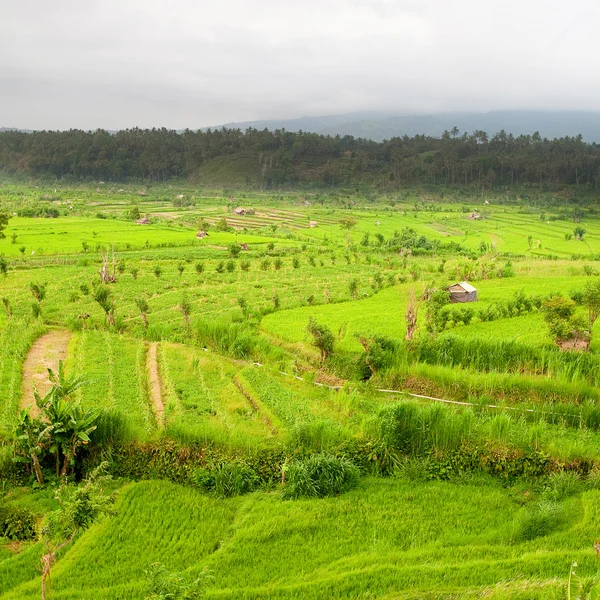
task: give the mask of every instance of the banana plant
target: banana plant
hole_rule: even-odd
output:
[[[80,376],[66,376],[62,360],[57,372],[48,368],[49,380],[52,386],[43,397],[36,388],[33,395],[40,415],[33,417],[28,409],[21,413],[15,433],[16,460],[31,462],[38,484],[43,485],[44,481],[41,465],[42,458],[49,453],[54,456],[56,475],[62,477],[66,476],[75,459],[80,447],[90,442],[90,435],[96,428],[95,423],[99,415],[98,411],[83,409],[78,402],[70,400],[70,396],[87,382]]]
[[[44,485],[44,478],[40,463],[40,458],[52,437],[53,425],[43,422],[40,418],[32,417],[28,410],[23,410],[19,414],[15,432],[15,456],[14,460],[17,462],[31,462],[36,479],[39,485]]]

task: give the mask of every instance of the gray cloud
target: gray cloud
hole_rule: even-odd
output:
[[[112,129],[135,126],[199,127],[228,121],[382,109],[402,113],[459,110],[488,110],[500,108],[597,109],[600,85],[596,74],[600,65],[600,39],[596,35],[600,12],[593,0],[505,0],[491,3],[478,0],[225,0],[21,0],[17,3],[1,0],[2,32],[0,39],[0,125],[33,128],[103,127]]]

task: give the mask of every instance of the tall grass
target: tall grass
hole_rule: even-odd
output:
[[[554,348],[538,348],[512,341],[475,338],[463,339],[453,334],[438,338],[428,337],[421,338],[414,346],[414,357],[418,362],[454,367],[458,366],[484,372],[499,372],[522,373],[534,375],[541,374],[572,383],[583,382],[596,386],[600,385],[600,358],[593,353],[564,352]]]

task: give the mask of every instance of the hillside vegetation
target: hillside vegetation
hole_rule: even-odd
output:
[[[56,599],[258,598],[511,599],[567,598],[567,584],[583,598],[598,581],[594,545],[600,527],[600,364],[597,317],[600,312],[600,221],[592,204],[569,202],[568,192],[530,192],[516,200],[511,192],[438,193],[405,189],[399,192],[233,192],[181,184],[28,185],[9,181],[0,186],[0,525],[0,599],[39,598],[42,582]],[[445,288],[465,280],[477,288],[478,302],[452,304]]]

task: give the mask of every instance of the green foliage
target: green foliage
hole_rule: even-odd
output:
[[[437,290],[430,294],[426,304],[426,327],[429,332],[434,333],[444,328],[442,319],[441,318],[442,310],[450,301],[450,295],[448,291],[444,290]]]
[[[200,576],[193,580],[189,580],[182,576],[168,570],[164,564],[160,563],[152,563],[145,573],[148,580],[148,586],[145,600],[197,600],[205,597],[205,590],[212,577],[208,569],[204,568]]]
[[[236,258],[238,257],[242,249],[241,245],[236,242],[229,245],[228,250],[231,257]]]
[[[312,317],[310,317],[307,327],[307,331],[313,338],[313,345],[320,351],[321,357],[321,361],[323,362],[329,358],[333,354],[334,350],[335,337],[328,327],[322,324],[320,324]]]
[[[516,541],[529,541],[552,533],[560,523],[563,517],[562,507],[555,502],[547,501],[543,501],[524,511],[518,520],[515,535]]]
[[[323,454],[318,454],[302,460],[295,460],[284,466],[283,472],[285,481],[282,491],[282,497],[287,500],[303,498],[319,498],[338,495],[357,487],[359,478],[359,470],[350,460]]]
[[[90,437],[96,428],[96,423],[99,412],[83,408],[78,402],[71,401],[69,397],[87,383],[81,376],[66,376],[63,364],[60,360],[57,374],[48,369],[51,386],[49,390],[43,397],[34,388],[34,395],[39,414],[33,417],[29,408],[21,411],[14,433],[13,438],[16,461],[31,463],[38,483],[43,486],[44,480],[41,465],[47,455],[54,456],[56,476],[66,476],[75,463],[78,450],[91,441]]]
[[[11,217],[12,216],[7,213],[2,212],[4,213],[0,213],[0,239],[4,239],[6,236],[4,233],[4,231],[8,225],[8,223]]]
[[[235,463],[224,463],[211,470],[203,469],[198,470],[193,477],[196,484],[203,489],[213,492],[219,498],[223,498],[240,495],[251,492],[258,488],[260,480],[254,469],[247,465],[233,462]]]
[[[560,296],[553,296],[552,298],[543,301],[543,309],[544,317],[553,338],[559,341],[567,339],[572,336],[576,325],[574,320],[576,305],[573,300],[564,298]]]
[[[0,538],[7,538],[14,541],[29,541],[34,539],[36,534],[36,516],[29,509],[6,505],[0,507]]]
[[[46,284],[38,284],[30,281],[30,289],[31,293],[37,302],[40,304],[46,295]]]

